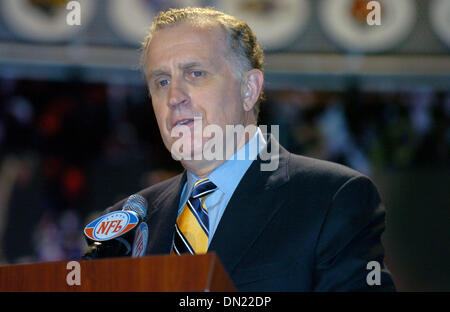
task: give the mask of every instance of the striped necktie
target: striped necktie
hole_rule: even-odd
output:
[[[191,196],[188,200],[181,213],[176,220],[173,248],[173,253],[178,254],[186,253],[195,254],[202,254],[206,253],[208,247],[209,227],[209,221],[207,208],[203,200],[217,188],[209,179],[201,179],[195,183]]]

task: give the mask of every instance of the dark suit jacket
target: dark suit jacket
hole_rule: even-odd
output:
[[[208,249],[217,254],[238,290],[247,291],[330,291],[395,290],[391,275],[383,266],[384,251],[381,242],[381,235],[385,227],[385,212],[374,184],[364,175],[341,165],[292,154],[279,146],[279,165],[276,171],[261,171],[260,166],[263,161],[258,157],[252,164],[240,182],[228,204]],[[181,192],[186,179],[186,172],[138,192],[149,202],[148,216],[149,240],[147,253],[151,255],[170,253]],[[367,263],[374,260],[381,264],[381,286],[369,286],[365,280],[370,270],[366,269]],[[106,211],[121,209],[124,200],[111,207]],[[266,147],[280,144],[274,138],[270,138]]]

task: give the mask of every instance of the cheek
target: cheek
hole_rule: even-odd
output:
[[[227,87],[207,91],[198,97],[200,101],[200,108],[204,111],[206,118],[206,122],[209,124],[225,125],[229,124],[233,124],[237,121],[239,121],[243,110],[240,104],[240,99],[238,93],[232,88]]]
[[[153,104],[153,109],[156,120],[158,124],[159,129],[162,130],[163,119],[164,119],[163,113],[161,109],[159,109],[157,105]]]
[[[154,112],[160,133],[164,141],[165,141],[168,135],[171,135],[168,132],[166,121],[168,112],[163,108],[160,106],[154,104],[153,107]]]
[[[224,125],[232,125],[241,124],[243,120],[244,111],[240,102],[240,98],[236,96],[233,97],[229,94],[221,107],[220,117]]]

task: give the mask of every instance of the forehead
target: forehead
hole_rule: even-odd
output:
[[[222,28],[218,25],[212,25],[196,26],[186,23],[176,25],[158,30],[153,36],[146,53],[147,69],[151,70],[161,66],[168,66],[175,62],[204,61],[211,61],[220,59],[220,55],[226,56],[229,52],[226,46],[226,37]]]

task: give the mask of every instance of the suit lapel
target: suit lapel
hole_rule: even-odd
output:
[[[174,226],[176,221],[180,198],[183,187],[186,181],[186,171],[175,178],[161,193],[151,204],[155,209],[148,219],[149,235],[148,254],[168,254],[171,250],[174,230]]]
[[[273,171],[261,171],[261,165],[264,161],[259,156],[252,164],[240,182],[229,202],[218,226],[208,251],[213,251],[217,253],[221,261],[230,274],[245,254],[251,247],[254,242],[281,205],[278,200],[278,204],[273,204],[274,193],[275,189],[288,181],[287,166],[289,153],[281,147],[275,139],[271,136],[265,149],[279,148],[279,155],[274,155],[274,157],[279,157],[279,165],[277,169]],[[274,162],[274,158],[269,159]]]

